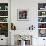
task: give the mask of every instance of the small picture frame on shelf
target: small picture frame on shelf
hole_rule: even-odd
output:
[[[38,10],[46,10],[46,3],[38,3]]]
[[[0,17],[0,22],[8,22],[8,17]]]
[[[28,10],[26,9],[17,9],[17,20],[20,21],[28,21],[29,19]]]
[[[5,10],[8,10],[8,6],[5,6]]]
[[[38,28],[46,28],[46,23],[38,23]]]
[[[38,16],[46,16],[46,11],[38,11]]]
[[[46,17],[38,17],[38,22],[46,22]]]

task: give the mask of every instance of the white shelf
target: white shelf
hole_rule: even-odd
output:
[[[37,10],[40,11],[46,11],[46,10]]]
[[[7,16],[0,16],[1,17],[9,17]]]
[[[0,10],[1,11],[9,11],[7,10]]]
[[[40,29],[46,29],[46,28],[37,28]]]
[[[7,22],[0,22],[1,23],[9,23]]]
[[[37,16],[40,17],[46,17],[46,15],[42,16]]]
[[[40,23],[46,23],[46,22],[37,22]]]

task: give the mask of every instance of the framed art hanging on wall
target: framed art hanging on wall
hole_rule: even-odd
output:
[[[28,10],[26,9],[17,9],[17,20],[20,21],[28,21]]]

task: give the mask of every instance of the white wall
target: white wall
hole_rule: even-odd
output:
[[[31,26],[33,24],[35,26],[35,30],[34,30],[36,33],[33,33],[33,35],[37,36],[37,32],[39,32],[37,31],[37,8],[39,8],[37,7],[37,0],[35,1],[35,0],[33,1],[33,0],[11,0],[11,22],[13,22],[16,26],[17,30],[15,31],[19,34],[21,33],[22,34],[23,33],[23,34],[26,34],[27,33],[27,30],[29,26]],[[29,21],[17,21],[17,9],[27,9],[28,10]],[[20,32],[21,29],[21,32]],[[25,31],[26,30],[26,31]],[[19,33],[18,33],[19,32]],[[25,32],[26,32],[26,33]],[[15,34],[16,34],[16,33]],[[30,33],[29,33],[30,34]],[[35,34],[36,34],[36,35]],[[14,41],[14,40],[13,40]],[[34,41],[34,40],[33,41]],[[37,43],[36,44],[37,44]]]
[[[31,0],[13,0],[11,1],[11,15],[13,16],[11,17],[12,22],[14,22],[15,25],[16,25],[16,28],[17,30],[27,30],[28,27],[31,26],[32,24],[36,22],[37,23],[36,21],[37,21],[37,16],[36,15],[38,14],[36,13],[37,12],[37,2],[31,1]],[[29,21],[17,21],[17,9],[27,9],[28,10],[28,17],[29,17]],[[33,20],[36,20],[36,21]],[[16,2],[14,3],[14,2]],[[34,24],[36,26],[35,24]],[[36,18],[36,19],[35,19]]]
[[[12,22],[16,25],[16,29],[19,30],[25,30],[30,26],[33,24],[36,28],[37,30],[38,24],[37,26],[38,20],[37,22],[38,18],[37,20],[38,10],[38,3],[42,2],[41,3],[43,2],[44,4],[46,1],[46,0],[11,0],[11,22]],[[17,21],[17,17],[18,13],[17,15],[17,9],[27,9],[28,11],[29,21]]]
[[[36,33],[33,33],[34,38],[33,38],[33,46],[38,46],[38,45],[40,46],[38,43],[43,43],[43,40],[41,40],[42,38],[38,38],[38,30],[37,27],[38,27],[38,18],[37,17],[38,17],[38,3],[46,3],[46,0],[11,0],[11,22],[13,22],[15,26],[16,25],[16,28],[17,29],[16,32],[20,32],[19,30],[21,30],[21,32],[23,32],[24,33],[25,30],[27,30],[29,26],[31,26],[33,24],[35,26],[35,30],[32,31]],[[17,9],[27,9],[28,10],[29,21],[17,21]],[[36,35],[37,37],[35,37]],[[24,30],[22,31],[22,30]],[[26,32],[26,33],[28,33]]]

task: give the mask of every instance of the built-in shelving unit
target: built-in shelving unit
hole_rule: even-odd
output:
[[[39,36],[42,37],[46,37],[46,3],[38,3],[38,26]],[[43,32],[44,32],[44,33],[43,34]]]
[[[0,3],[0,35],[5,35],[5,37],[8,37],[8,3]]]

